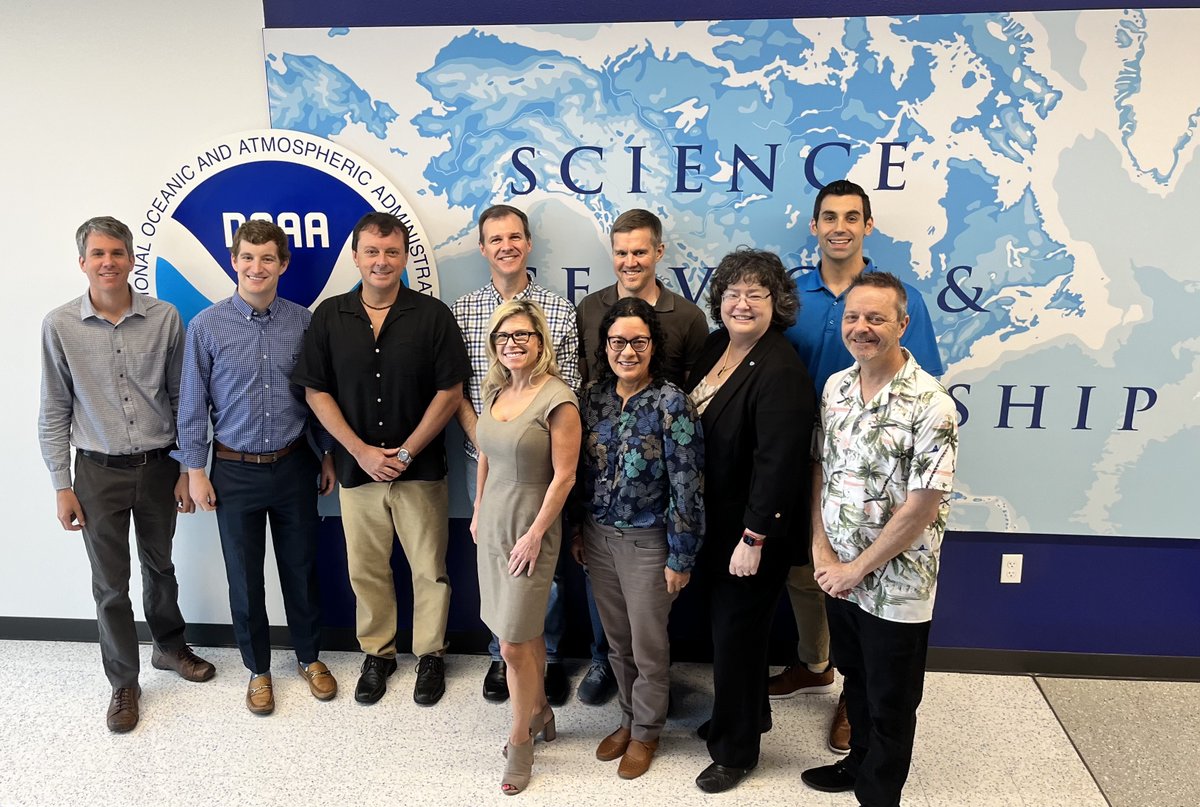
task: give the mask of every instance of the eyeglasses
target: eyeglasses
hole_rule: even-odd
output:
[[[633,348],[636,353],[642,353],[651,345],[651,338],[644,336],[635,337],[632,339],[627,339],[623,337],[612,336],[607,338],[608,347],[613,351],[619,353],[623,351],[627,345]]]
[[[768,299],[772,295],[768,292],[756,292],[744,293],[729,291],[723,292],[720,299],[724,303],[735,303],[743,301],[751,305],[756,305],[761,303]]]
[[[873,326],[880,326],[894,321],[890,319],[878,314],[861,315],[857,313],[845,313],[842,319],[843,324],[850,325],[857,323],[859,319],[865,319],[867,323]]]
[[[490,337],[493,344],[499,346],[504,344],[511,339],[514,344],[523,345],[527,343],[531,337],[538,336],[536,332],[520,330],[509,333],[501,331],[493,332]]]

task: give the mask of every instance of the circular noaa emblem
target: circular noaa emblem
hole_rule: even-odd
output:
[[[310,309],[326,298],[352,289],[362,279],[352,260],[351,235],[354,224],[367,212],[385,211],[396,215],[409,231],[409,255],[404,281],[412,290],[438,297],[439,287],[434,255],[411,206],[381,171],[338,144],[316,136],[288,130],[257,130],[231,134],[200,149],[163,182],[140,220],[134,225],[135,267],[132,280],[136,289],[175,304],[185,323],[207,306],[233,294],[237,280],[230,263],[231,238],[239,225],[252,218],[274,221],[288,235],[292,255],[287,272],[280,279],[279,294]]]

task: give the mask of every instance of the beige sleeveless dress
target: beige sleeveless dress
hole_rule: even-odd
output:
[[[561,518],[555,518],[543,538],[533,576],[513,577],[508,570],[509,555],[517,539],[528,530],[541,507],[553,474],[548,420],[551,412],[563,402],[578,407],[576,396],[564,382],[552,376],[543,384],[525,410],[511,421],[498,421],[490,415],[495,393],[487,400],[477,424],[477,444],[488,460],[488,473],[479,506],[477,559],[482,619],[495,636],[512,643],[527,641],[542,634],[551,584],[561,546]]]

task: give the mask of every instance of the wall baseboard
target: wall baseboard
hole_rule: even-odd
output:
[[[1022,674],[1070,677],[1200,681],[1200,657],[1147,656],[1029,651],[993,649],[931,647],[928,652],[927,669],[931,671],[994,674]],[[22,617],[0,617],[0,640],[98,642],[98,634],[95,620]],[[200,647],[233,647],[235,643],[231,625],[192,623],[187,628],[189,642]],[[449,633],[447,638],[454,653],[485,654],[490,637],[485,630]],[[322,647],[332,651],[358,651],[358,645],[353,628],[324,628]],[[673,657],[679,661],[707,661],[699,655],[704,651],[686,643],[673,645]],[[272,646],[281,649],[290,648],[290,637],[285,626],[272,626],[271,631]],[[402,631],[397,637],[398,647],[411,647],[411,633]],[[145,623],[137,622],[140,641],[148,643],[151,637]]]
[[[1169,680],[1176,681],[1200,681],[1200,658],[1177,656],[1144,656],[1109,654],[1032,651],[993,649],[929,647],[926,668],[931,671],[1002,674],[1025,674],[1060,677]]]

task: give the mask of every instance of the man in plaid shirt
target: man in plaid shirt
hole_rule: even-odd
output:
[[[578,364],[579,345],[575,307],[563,297],[535,283],[526,268],[532,245],[527,215],[515,207],[501,204],[487,208],[479,217],[480,252],[489,263],[491,279],[485,286],[456,300],[452,309],[462,333],[472,366],[472,375],[466,385],[464,397],[458,412],[458,420],[466,436],[467,471],[466,480],[468,495],[474,501],[479,453],[475,445],[476,426],[482,405],[481,386],[488,369],[486,346],[488,324],[494,311],[503,303],[516,299],[529,299],[539,304],[545,312],[553,339],[556,358],[563,380],[574,390],[578,390],[581,380]],[[552,705],[562,705],[568,695],[569,683],[557,653],[565,622],[557,575],[548,602],[544,636],[547,648],[546,695]],[[492,661],[483,686],[484,699],[501,703],[508,697],[505,665],[500,655],[498,638],[493,635],[489,648]]]

